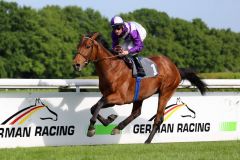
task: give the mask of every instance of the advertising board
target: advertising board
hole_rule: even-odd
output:
[[[63,93],[6,93],[0,95],[0,148],[19,147],[44,146],[79,145],[110,144],[144,143],[148,136],[154,121],[152,117],[156,114],[158,100],[157,96],[153,96],[143,102],[142,114],[131,123],[118,135],[111,135],[112,129],[128,116],[130,115],[132,108],[132,104],[129,104],[100,110],[100,114],[106,117],[113,113],[119,116],[113,123],[106,127],[102,125],[98,120],[95,126],[96,128],[96,134],[92,137],[86,137],[87,130],[91,116],[90,109],[101,97],[100,93],[73,93],[69,92]],[[198,92],[178,92],[172,97],[167,106],[165,111],[164,122],[159,128],[152,142],[153,143],[182,142],[209,141],[236,140],[240,138],[240,93],[234,92],[217,92],[209,93],[205,96],[201,96]]]

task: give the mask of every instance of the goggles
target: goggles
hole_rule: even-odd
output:
[[[115,25],[113,26],[112,27],[113,30],[118,30],[122,29],[122,25]]]

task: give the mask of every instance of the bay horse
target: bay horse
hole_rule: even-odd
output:
[[[204,94],[206,90],[206,85],[195,73],[187,69],[178,69],[174,63],[168,58],[162,55],[149,57],[157,65],[159,73],[156,77],[142,79],[138,100],[134,102],[134,96],[136,80],[132,75],[132,72],[123,60],[118,55],[114,55],[109,48],[107,48],[99,33],[95,32],[87,36],[83,36],[77,47],[77,53],[73,61],[73,66],[77,71],[81,71],[89,62],[93,62],[98,76],[99,76],[99,89],[102,94],[101,98],[91,109],[92,118],[90,120],[90,124],[88,128],[87,136],[92,137],[95,133],[95,129],[94,125],[97,119],[104,125],[107,126],[117,118],[117,115],[112,114],[106,118],[102,117],[99,113],[100,109],[111,107],[115,105],[120,105],[133,103],[133,107],[130,116],[125,119],[112,130],[112,135],[119,134],[127,125],[141,114],[141,109],[143,101],[154,94],[158,94],[158,106],[156,115],[152,129],[148,138],[145,142],[150,144],[158,128],[163,122],[164,111],[167,103],[170,99],[183,79],[187,79],[200,90],[201,94]]]

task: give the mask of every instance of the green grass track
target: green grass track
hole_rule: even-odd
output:
[[[40,147],[26,148],[4,149],[0,149],[0,160],[240,160],[240,141],[225,141],[223,142],[204,142],[182,143],[173,143],[151,144],[148,145],[144,144],[118,145],[107,145],[85,146],[76,146],[54,147]]]

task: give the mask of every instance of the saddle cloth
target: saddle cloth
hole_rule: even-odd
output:
[[[153,77],[157,76],[159,72],[158,73],[158,69],[156,65],[153,61],[148,58],[143,57],[139,57],[139,61],[140,60],[146,75],[147,76],[145,76],[141,78],[146,78]],[[132,68],[133,68],[132,71],[133,77],[137,77],[137,72],[136,65],[135,65],[133,60],[131,57],[131,61],[133,65]]]

